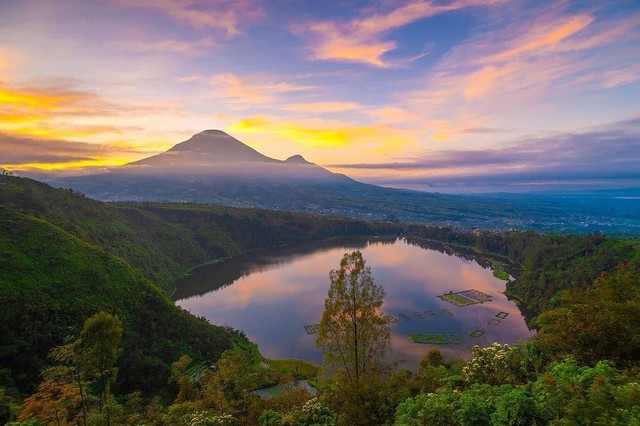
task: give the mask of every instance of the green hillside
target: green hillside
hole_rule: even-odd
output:
[[[175,280],[194,266],[215,258],[230,256],[246,251],[322,239],[333,236],[397,232],[400,227],[387,223],[375,223],[352,219],[298,213],[188,204],[106,203],[93,200],[73,191],[53,188],[47,184],[30,179],[0,175],[0,204],[52,223],[82,240],[100,247],[110,254],[121,257],[155,283],[170,293]]]
[[[398,231],[393,225],[321,216],[197,205],[171,205],[98,202],[68,190],[58,189],[30,179],[0,175],[0,365],[11,370],[19,387],[24,390],[39,381],[39,371],[47,362],[47,352],[66,336],[76,334],[85,319],[101,309],[115,313],[124,321],[124,355],[120,360],[119,386],[125,391],[137,389],[151,391],[166,386],[170,363],[186,353],[195,360],[215,359],[230,346],[233,331],[208,324],[205,319],[198,319],[176,307],[168,297],[175,279],[193,267],[208,260],[262,248],[322,239],[332,236]]]
[[[120,363],[120,385],[125,389],[151,390],[165,385],[169,376],[168,365],[186,352],[197,359],[215,358],[230,346],[232,335],[228,330],[208,324],[205,320],[197,319],[174,305],[162,291],[125,262],[45,221],[14,212],[5,207],[0,207],[0,364],[15,372],[18,384],[22,389],[39,380],[38,373],[46,361],[46,355],[53,346],[60,344],[65,336],[75,334],[87,317],[100,310],[116,313],[125,325],[124,355]]]

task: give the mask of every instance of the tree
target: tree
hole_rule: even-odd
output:
[[[122,323],[118,317],[105,312],[101,311],[86,320],[78,340],[74,346],[78,361],[85,376],[95,378],[102,408],[108,408],[107,404],[110,393],[110,386],[117,376],[116,362],[121,352],[120,345],[123,330]],[[105,409],[106,423],[110,425],[109,409]]]
[[[339,270],[330,271],[330,284],[316,344],[322,349],[326,366],[337,372],[333,394],[327,398],[333,401],[333,407],[344,414],[346,421],[364,424],[376,424],[380,413],[378,411],[381,381],[382,361],[389,350],[390,331],[381,311],[385,293],[383,288],[375,284],[370,270],[359,251],[344,255]]]
[[[198,395],[197,389],[191,381],[188,374],[188,369],[192,363],[192,359],[187,355],[183,355],[179,360],[171,364],[171,369],[172,375],[169,382],[175,382],[179,387],[178,395],[175,402],[183,402],[196,400]]]
[[[58,377],[67,376],[67,380],[76,384],[78,388],[78,392],[80,400],[80,404],[82,411],[82,425],[87,426],[87,396],[85,391],[87,384],[80,367],[78,357],[76,351],[77,340],[72,338],[68,338],[63,345],[57,346],[50,351],[49,357],[59,365],[50,369],[49,372],[56,372]]]
[[[224,352],[216,364],[215,371],[208,372],[200,380],[202,388],[202,401],[205,408],[213,410],[223,415],[227,414],[240,415],[246,411],[251,390],[256,388],[260,383],[260,376],[253,371],[251,354],[239,347],[235,347]]]
[[[366,379],[367,374],[378,367],[380,362],[389,350],[390,330],[381,312],[385,294],[383,287],[375,284],[371,272],[360,251],[355,251],[350,254],[345,254],[340,264],[340,269],[330,271],[330,284],[317,340],[317,346],[322,348],[325,361],[330,365],[343,369],[347,376],[356,386]]]
[[[74,383],[66,380],[66,375],[60,376],[54,372],[55,368],[49,370],[45,375],[45,379],[38,387],[37,391],[25,400],[22,406],[22,411],[19,420],[27,420],[33,418],[37,418],[41,423],[60,425],[74,423],[79,425],[79,420],[77,415],[81,402],[78,390]]]

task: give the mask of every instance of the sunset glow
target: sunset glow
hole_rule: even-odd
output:
[[[640,4],[636,1],[419,0],[367,2],[277,2],[210,0],[172,0],[148,1],[100,0],[82,1],[0,0],[0,167],[19,172],[81,173],[124,164],[159,153],[205,129],[222,129],[266,155],[280,160],[299,153],[310,161],[369,183],[435,190],[494,178],[498,189],[538,182],[583,180],[612,182],[610,186],[637,184],[640,168]]]

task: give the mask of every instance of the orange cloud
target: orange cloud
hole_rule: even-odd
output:
[[[309,42],[309,58],[313,60],[329,60],[362,63],[378,67],[390,67],[413,61],[425,55],[425,53],[409,58],[393,61],[384,58],[385,54],[397,48],[397,42],[380,39],[391,31],[416,21],[439,14],[472,6],[491,5],[503,2],[507,0],[461,0],[443,4],[433,1],[415,0],[385,13],[376,13],[344,23],[328,21],[307,23],[293,26],[294,34],[306,37]]]
[[[599,20],[594,16],[585,13],[571,14],[557,5],[553,7],[541,7],[517,24],[482,33],[452,50],[427,77],[423,89],[410,92],[401,97],[405,101],[399,105],[406,110],[419,111],[431,120],[439,120],[461,123],[451,127],[465,128],[484,127],[502,115],[523,112],[535,115],[534,107],[546,111],[555,99],[564,93],[585,92],[632,83],[638,80],[636,71],[640,53],[634,47],[640,39],[640,17],[636,15],[617,19]],[[482,124],[466,124],[468,115],[482,117]]]
[[[226,38],[232,38],[242,34],[239,27],[244,24],[263,15],[262,9],[259,4],[251,0],[236,0],[232,1],[222,0],[138,0],[133,3],[121,0],[122,5],[139,7],[154,8],[159,10],[179,21],[199,29],[213,29],[222,31]]]
[[[42,123],[54,116],[87,115],[94,114],[98,108],[102,114],[107,114],[108,105],[96,95],[86,92],[61,88],[19,88],[11,87],[0,82],[0,130],[11,128],[26,123],[35,124]]]
[[[484,59],[486,62],[502,61],[509,60],[525,54],[534,54],[539,55],[549,50],[553,50],[559,43],[578,33],[586,28],[595,21],[592,16],[586,15],[578,15],[570,17],[559,22],[545,23],[539,25],[530,30],[528,34],[524,37],[516,40],[516,45],[502,52]]]
[[[379,125],[358,126],[336,121],[313,121],[309,122],[279,121],[270,117],[258,116],[241,120],[228,127],[229,131],[247,134],[273,135],[291,140],[306,147],[315,148],[345,147],[351,145],[367,145],[370,150],[375,151],[375,147],[387,146],[407,143],[415,139],[411,136],[392,128]]]
[[[211,78],[211,82],[216,91],[215,96],[223,98],[228,98],[233,102],[235,107],[246,108],[256,104],[260,104],[272,102],[277,95],[284,93],[306,91],[312,90],[316,87],[310,86],[298,85],[282,82],[273,82],[260,77],[248,78],[243,78],[235,74],[228,73],[217,75]]]

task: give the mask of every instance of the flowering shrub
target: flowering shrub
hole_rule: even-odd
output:
[[[298,416],[297,415],[295,425],[331,426],[335,424],[336,415],[326,407],[321,404],[318,398],[313,398],[306,402]]]
[[[507,344],[502,345],[498,343],[494,343],[490,346],[485,348],[481,348],[476,344],[472,349],[472,358],[463,368],[463,377],[467,383],[483,383],[495,385],[515,382],[515,375],[513,370],[514,352],[516,348]]]
[[[197,412],[190,414],[186,415],[184,419],[186,424],[189,426],[235,426],[239,425],[238,420],[234,417],[230,415],[223,415],[211,416],[204,412]]]

